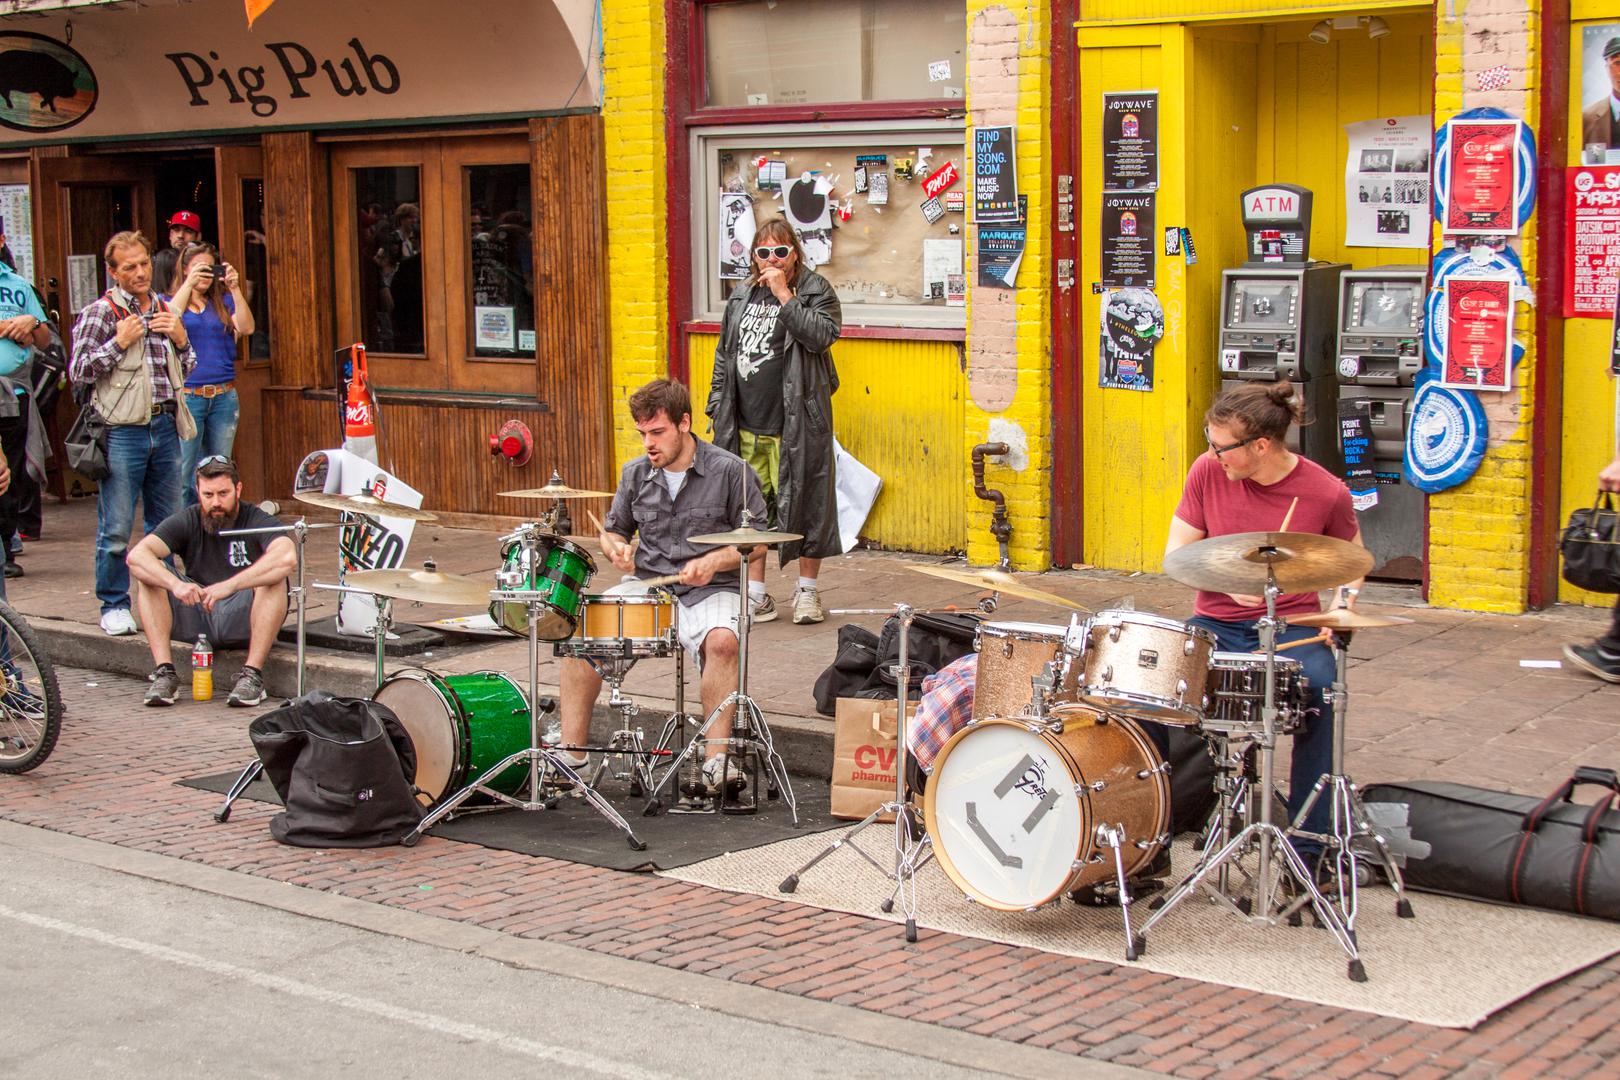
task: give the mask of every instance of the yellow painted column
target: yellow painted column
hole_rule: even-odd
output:
[[[1006,441],[1014,452],[1006,465],[993,460],[986,471],[986,486],[1003,491],[1013,528],[1009,553],[1016,568],[1038,570],[1050,566],[1051,450],[1051,343],[1049,191],[1051,187],[1049,90],[1050,70],[1050,0],[968,0],[967,98],[969,118],[965,152],[971,162],[975,127],[1013,125],[1015,134],[1018,194],[1027,197],[1026,247],[1013,290],[977,286],[976,230],[969,219],[967,376],[970,393],[964,411],[965,450],[983,441]],[[971,496],[971,460],[963,454],[959,475],[967,490],[967,553],[970,564],[987,565],[999,559],[999,547],[990,532],[991,504]]]
[[[1515,329],[1528,351],[1514,372],[1514,389],[1507,393],[1479,393],[1490,424],[1488,451],[1477,473],[1467,483],[1430,497],[1429,599],[1434,605],[1483,611],[1518,612],[1525,610],[1529,578],[1531,405],[1538,360],[1529,305],[1520,304]],[[1522,119],[1534,130],[1538,128],[1540,23],[1538,0],[1472,0],[1456,3],[1454,16],[1441,9],[1437,23],[1434,109],[1436,125],[1462,110],[1492,106]],[[1534,215],[1511,245],[1519,254],[1528,280],[1534,283],[1538,272],[1538,219]],[[1496,67],[1506,67],[1510,78],[1502,89],[1480,90],[1478,74]],[[1437,223],[1434,242],[1441,244]]]
[[[604,53],[603,113],[609,174],[606,199],[608,249],[612,416],[618,465],[642,452],[623,402],[636,387],[667,373],[668,312],[667,307],[667,167],[664,128],[664,74],[666,43],[663,4],[657,0],[601,0]]]

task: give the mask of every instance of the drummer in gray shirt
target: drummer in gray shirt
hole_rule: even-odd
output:
[[[647,453],[626,465],[599,538],[604,553],[616,568],[639,579],[678,574],[679,582],[671,587],[680,605],[675,619],[680,643],[700,668],[700,696],[707,717],[737,686],[739,593],[737,548],[692,544],[687,537],[727,531],[740,526],[745,505],[762,528],[767,510],[756,474],[738,457],[692,435],[689,391],[679,383],[659,378],[631,394],[628,407]],[[588,661],[570,657],[561,661],[562,735],[565,745],[578,746],[587,742],[591,712],[603,681]],[[710,790],[719,792],[735,706],[731,707],[711,726],[703,777]],[[734,789],[743,775],[739,764],[729,770]],[[587,761],[564,754],[577,768]],[[763,558],[762,547],[749,558]]]

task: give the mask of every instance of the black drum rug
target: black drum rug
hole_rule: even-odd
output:
[[[457,815],[436,825],[430,834],[441,838],[618,870],[647,871],[670,869],[848,824],[830,817],[827,781],[793,777],[793,789],[798,801],[799,825],[795,826],[785,801],[761,799],[757,815],[662,813],[653,817],[641,816],[646,800],[629,796],[625,781],[606,780],[601,787],[604,795],[648,847],[644,852],[631,850],[622,832],[579,797],[562,797],[555,810],[525,812],[513,809],[481,810]],[[180,780],[181,785],[224,795],[239,774],[222,773]],[[274,788],[262,776],[249,787],[241,799],[280,805]]]

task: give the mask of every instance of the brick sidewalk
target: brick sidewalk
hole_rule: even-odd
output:
[[[278,846],[267,834],[272,807],[243,801],[227,825],[212,822],[218,796],[174,785],[177,779],[236,767],[247,759],[246,715],[217,703],[148,711],[139,704],[145,686],[134,679],[64,669],[70,720],[54,756],[33,774],[0,778],[0,818],[497,930],[1083,1056],[1185,1077],[1402,1076],[1581,1076],[1613,1071],[1620,1044],[1610,1016],[1620,1003],[1620,959],[1612,959],[1547,988],[1469,1032],[1440,1029],[978,940],[933,932],[909,947],[895,925],[774,899],[731,894],[650,876],[622,873],[427,837],[417,849],[316,851]],[[1469,717],[1461,690],[1453,687],[1439,714]],[[1502,689],[1471,683],[1475,698],[1499,697]],[[1555,696],[1562,677],[1533,688]],[[1595,716],[1610,696],[1589,703]]]

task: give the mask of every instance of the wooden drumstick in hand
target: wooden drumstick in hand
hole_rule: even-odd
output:
[[[1278,530],[1280,532],[1287,532],[1299,500],[1296,495],[1293,499],[1281,525]]]

